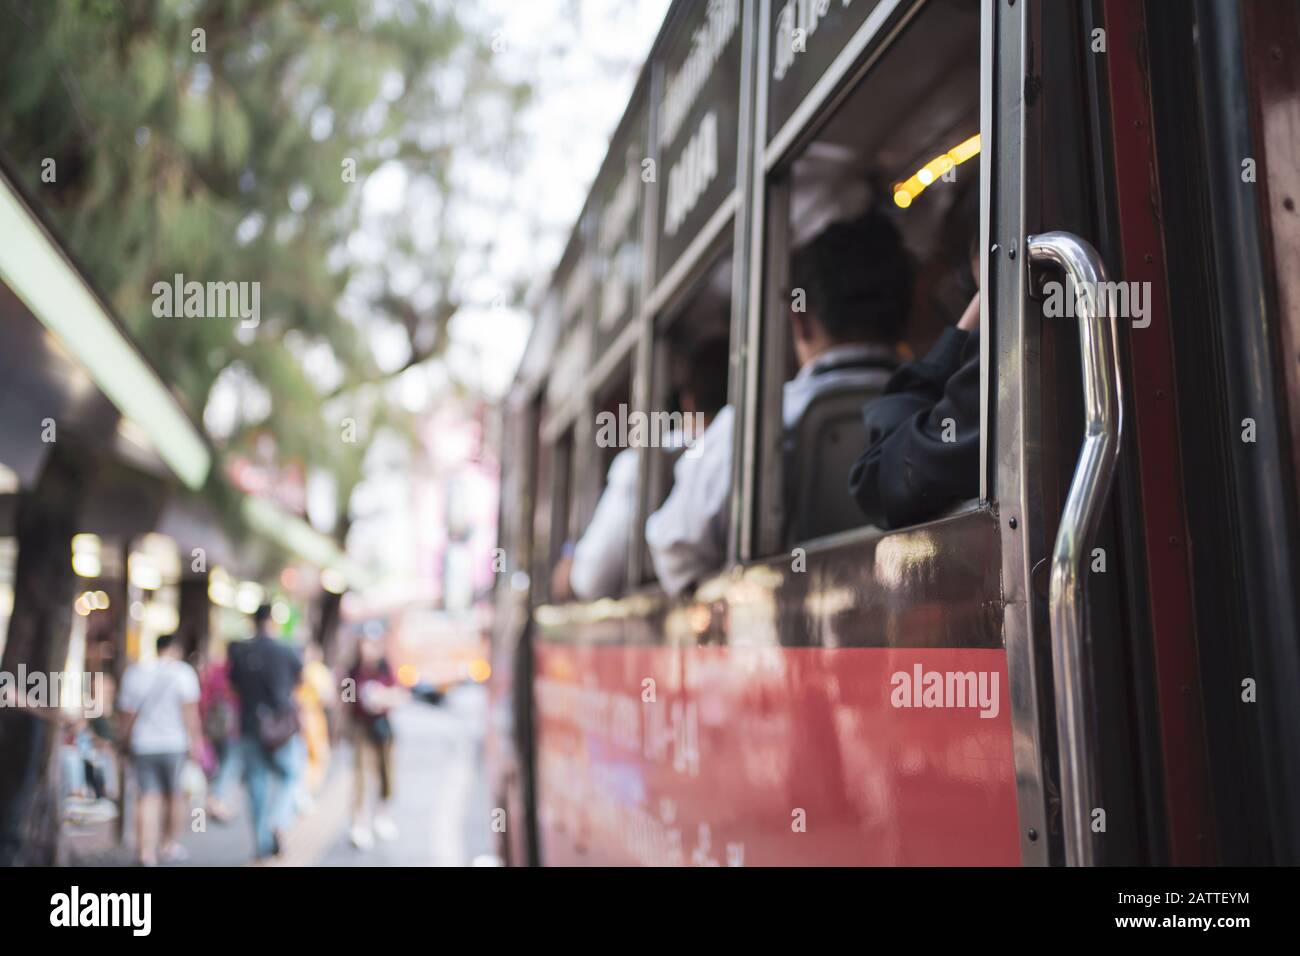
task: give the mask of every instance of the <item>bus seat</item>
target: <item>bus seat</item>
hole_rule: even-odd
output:
[[[862,416],[863,406],[880,394],[878,389],[859,385],[848,385],[820,393],[812,400],[787,438],[785,462],[787,546],[863,525],[866,519],[848,492],[848,475],[853,464],[865,447],[866,432]]]

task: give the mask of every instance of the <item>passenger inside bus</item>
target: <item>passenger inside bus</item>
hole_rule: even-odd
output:
[[[555,600],[581,599],[586,600],[615,596],[625,591],[629,552],[633,545],[633,530],[637,509],[638,463],[637,448],[629,447],[618,452],[609,466],[607,480],[590,523],[578,542],[557,564],[552,579],[552,595]],[[678,406],[684,417],[699,415],[703,430],[707,429],[725,404],[729,358],[728,342],[715,338],[681,356],[684,378],[678,389]],[[701,437],[692,429],[674,429],[663,443],[651,452],[679,458],[688,442]]]
[[[851,221],[835,222],[793,256],[790,324],[799,371],[782,388],[782,418],[787,433],[796,432],[807,408],[821,393],[850,385],[861,395],[879,394],[897,367],[895,344],[910,313],[914,265],[890,219],[873,210]],[[674,486],[664,505],[647,520],[646,539],[658,579],[670,596],[682,593],[723,562],[728,532],[731,488],[733,409],[726,405],[700,440],[699,455],[681,457],[676,465]]]
[[[889,381],[882,396],[864,407],[868,446],[849,473],[849,491],[871,524],[884,528],[897,528],[930,519],[949,506],[978,495],[980,428],[980,398],[979,297],[976,292],[955,326],[945,329],[937,343],[923,359],[903,365]],[[973,240],[970,248],[971,269],[978,282],[978,248]]]

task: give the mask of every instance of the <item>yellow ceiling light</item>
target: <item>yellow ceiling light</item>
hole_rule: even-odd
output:
[[[979,154],[980,150],[980,135],[976,134],[943,154],[932,159],[906,180],[894,186],[894,203],[900,208],[906,209],[928,187],[950,170]]]

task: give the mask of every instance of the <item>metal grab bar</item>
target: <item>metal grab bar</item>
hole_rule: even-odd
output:
[[[1098,797],[1091,678],[1086,643],[1087,627],[1084,581],[1091,547],[1112,484],[1122,431],[1122,408],[1116,321],[1104,265],[1095,249],[1084,239],[1067,232],[1051,232],[1027,237],[1029,263],[1059,266],[1067,278],[1066,295],[1071,297],[1078,320],[1086,430],[1055,541],[1050,577],[1050,613],[1056,719],[1066,862],[1072,866],[1094,866],[1096,855],[1091,829],[1092,811],[1098,807]]]

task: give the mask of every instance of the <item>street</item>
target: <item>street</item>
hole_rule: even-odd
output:
[[[413,701],[393,713],[395,744],[395,790],[391,810],[399,832],[397,838],[362,852],[349,842],[350,814],[353,791],[353,753],[345,742],[336,747],[329,772],[310,810],[302,814],[289,830],[282,853],[271,866],[459,866],[494,863],[487,792],[481,760],[486,692],[481,685],[462,685],[451,690],[438,706]],[[184,829],[180,841],[191,856],[182,866],[239,866],[252,860],[251,828],[244,807],[244,795],[239,787],[235,816],[225,825],[208,821],[205,833]],[[125,847],[82,849],[96,842],[85,832],[72,831],[69,841],[71,862],[108,866],[131,865],[133,830],[129,825]]]

